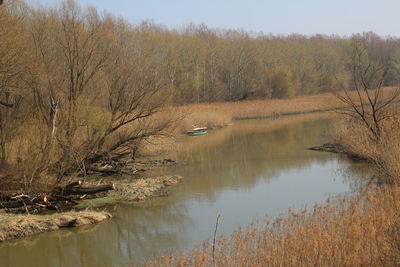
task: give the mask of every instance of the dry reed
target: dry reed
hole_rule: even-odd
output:
[[[245,230],[239,229],[228,237],[220,237],[217,243],[214,260],[216,266],[397,266],[400,262],[400,229],[397,219],[400,214],[400,188],[385,186],[368,191],[364,191],[353,198],[343,198],[334,201],[329,200],[323,205],[316,205],[310,210],[305,208],[299,211],[289,211],[287,215],[273,221],[265,220],[263,225],[256,222],[251,225]],[[163,257],[153,262],[149,262],[144,266],[210,266],[213,261],[212,256],[212,242],[205,242],[202,247],[197,247],[187,255]]]
[[[210,103],[194,104],[181,107],[175,107],[176,113],[185,114],[184,119],[182,119],[176,129],[177,133],[183,133],[191,129],[195,126],[206,126],[211,128],[224,126],[232,122],[233,118],[262,117],[271,116],[274,114],[299,113],[343,107],[346,106],[341,102],[331,93],[318,94],[307,96],[302,96],[285,99],[259,100],[252,100],[236,102]],[[396,88],[389,87],[384,89],[384,95],[391,95]],[[352,91],[348,93],[351,97],[357,97],[356,92]]]

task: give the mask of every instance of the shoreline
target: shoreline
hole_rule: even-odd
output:
[[[322,113],[327,112],[340,110],[345,108],[341,107],[336,107],[338,108],[334,108],[318,109],[305,111],[293,112],[278,113],[270,115],[261,116],[235,117],[232,118],[233,121],[247,120],[260,119],[278,119],[279,117],[288,116],[292,116],[308,114],[317,113]]]
[[[325,143],[325,144],[308,148],[308,150],[324,152],[339,154],[345,156],[354,161],[356,161],[361,162],[361,161],[365,162],[372,163],[372,159],[357,154],[352,152],[345,146],[341,144],[337,143]]]
[[[103,211],[73,211],[69,212],[64,212],[51,215],[32,215],[10,214],[0,214],[0,243],[23,238],[34,235],[64,228],[80,227],[81,226],[97,223],[113,218],[110,213]]]
[[[85,225],[98,223],[113,218],[109,212],[103,211],[89,210],[91,209],[103,207],[124,202],[141,202],[151,198],[164,196],[168,194],[168,187],[175,185],[181,182],[183,177],[176,175],[170,176],[163,176],[148,178],[137,178],[127,179],[120,181],[114,183],[115,188],[106,192],[102,192],[90,199],[80,201],[68,211],[62,212],[57,211],[52,214],[43,215],[39,214],[23,214],[0,212],[0,243],[12,240],[19,239],[46,232],[58,230],[62,228],[68,228],[79,227]]]
[[[144,201],[153,197],[160,197],[168,194],[167,189],[170,186],[175,185],[181,182],[183,178],[177,175],[142,178],[137,176],[137,171],[141,172],[143,167],[157,168],[157,166],[165,166],[162,160],[151,160],[148,162],[139,158],[137,162],[132,162],[135,166],[137,170],[132,174],[131,178],[122,181],[113,179],[107,179],[108,182],[113,182],[114,189],[106,192],[103,192],[93,198],[80,201],[74,207],[79,211],[56,212],[52,215],[53,219],[49,221],[46,217],[47,215],[40,215],[18,214],[12,213],[8,214],[9,217],[24,218],[30,218],[25,221],[24,227],[28,229],[34,229],[38,221],[45,221],[44,225],[50,225],[47,227],[37,229],[39,230],[27,231],[20,230],[21,234],[16,234],[11,238],[1,238],[4,233],[11,232],[14,226],[10,223],[9,225],[1,225],[0,229],[0,242],[8,240],[23,238],[31,235],[49,231],[58,230],[64,226],[57,226],[59,220],[63,221],[65,216],[70,216],[69,213],[83,212],[78,210],[93,208],[97,208],[113,204],[128,202],[137,202]],[[339,108],[318,109],[303,111],[281,113],[280,115],[275,114],[264,116],[232,117],[229,123],[221,125],[215,125],[210,129],[216,129],[228,126],[232,122],[241,120],[264,119],[277,119],[281,116],[283,117],[314,113],[322,113],[341,109]],[[89,211],[92,217],[100,216],[104,218],[103,212],[93,211]],[[99,220],[94,219],[89,224],[96,223],[112,217],[108,212],[106,218]],[[68,227],[77,227],[82,224],[77,223],[70,223]],[[79,221],[79,215],[70,219],[70,221]],[[106,174],[106,178],[113,176],[112,171],[110,174]],[[99,178],[90,178],[93,180],[99,180]],[[33,224],[28,224],[30,220]]]

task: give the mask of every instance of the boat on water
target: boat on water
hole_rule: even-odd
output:
[[[194,136],[203,135],[207,133],[207,127],[197,127],[192,130],[193,131],[189,131],[188,130],[187,135],[192,136]]]

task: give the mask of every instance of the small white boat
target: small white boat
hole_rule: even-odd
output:
[[[189,131],[188,130],[187,135],[192,136],[194,136],[203,135],[207,133],[207,127],[197,127],[192,130],[193,131]]]
[[[197,127],[192,130],[194,131],[206,131],[207,129],[207,127]]]

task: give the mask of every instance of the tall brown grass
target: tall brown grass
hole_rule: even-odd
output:
[[[348,123],[346,128],[341,130],[337,137],[336,142],[344,146],[350,152],[361,156],[370,160],[376,168],[380,179],[380,182],[393,184],[400,187],[400,119],[400,115],[395,115],[383,121],[381,125],[382,129],[381,138],[377,141],[370,131],[362,124],[352,121]]]
[[[176,129],[178,133],[182,133],[193,128],[193,126],[198,126],[217,127],[226,125],[232,122],[233,118],[263,117],[275,114],[281,114],[297,112],[298,113],[343,107],[346,105],[341,102],[331,93],[318,94],[307,96],[302,96],[285,99],[259,100],[251,100],[235,102],[211,103],[194,104],[181,107],[174,108],[177,113],[186,114]],[[388,87],[384,89],[384,95],[390,95],[396,88],[392,87]],[[355,91],[350,91],[348,96],[356,98],[357,96]]]
[[[162,257],[156,261],[146,263],[146,266],[211,266],[214,260],[216,266],[398,266],[400,262],[400,236],[398,218],[400,214],[400,188],[386,186],[368,191],[364,191],[353,198],[342,198],[338,200],[329,200],[323,205],[317,205],[310,209],[305,208],[299,211],[289,211],[287,215],[272,221],[266,219],[262,224],[255,222],[246,229],[239,229],[228,237],[220,237],[217,243],[215,258],[212,257],[212,244],[207,242],[185,255],[174,255]]]
[[[333,108],[341,105],[332,94],[319,94],[317,95],[296,97],[288,99],[258,100],[252,100],[236,102],[210,103],[194,104],[182,107],[176,107],[177,110],[185,112],[186,116],[182,121],[177,131],[183,132],[199,125],[213,128],[226,125],[232,122],[233,118],[256,117],[270,116],[274,114],[281,114],[293,112],[304,112],[316,110]]]

